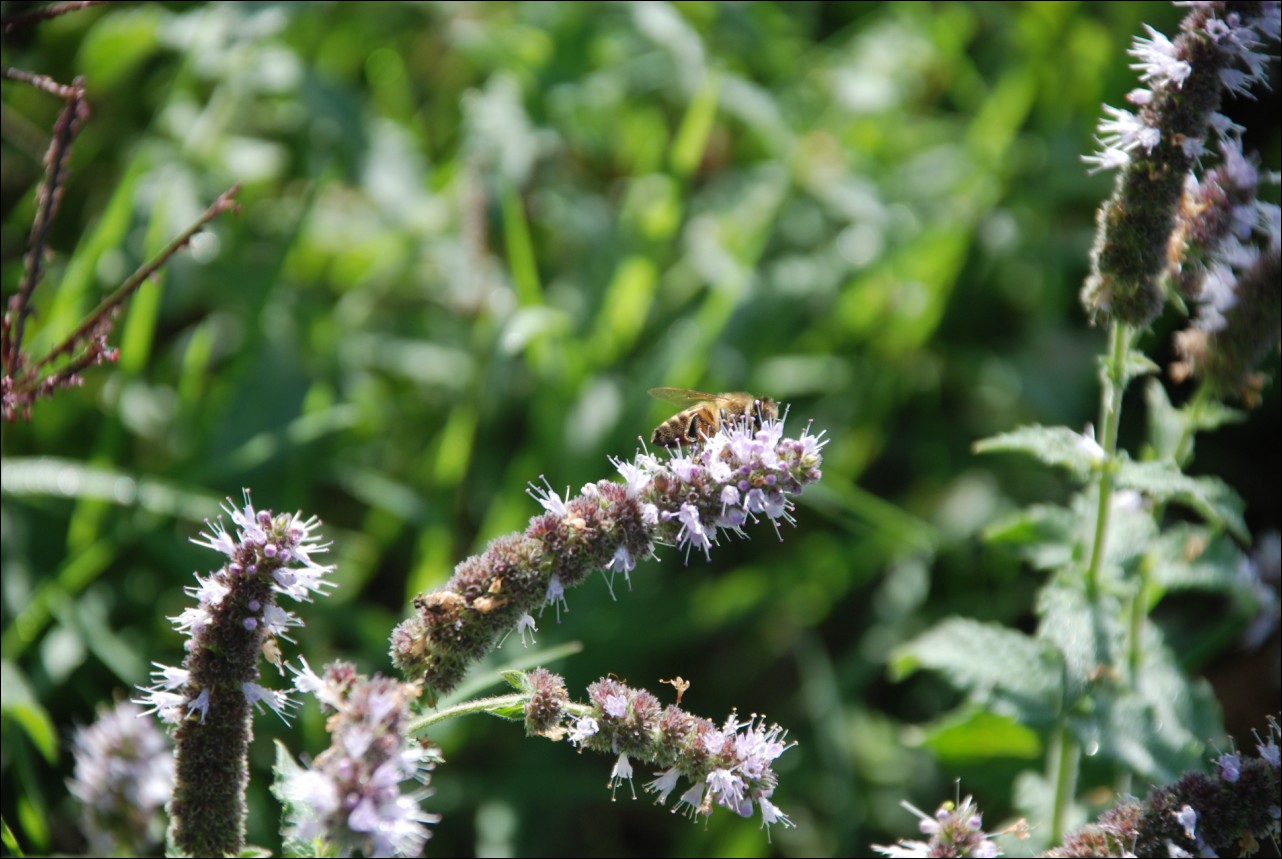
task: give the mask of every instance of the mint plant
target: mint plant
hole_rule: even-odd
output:
[[[1279,339],[1279,207],[1257,199],[1265,178],[1242,148],[1241,129],[1219,112],[1224,96],[1247,96],[1267,81],[1270,53],[1279,36],[1278,3],[1193,3],[1174,41],[1151,28],[1129,50],[1144,85],[1127,95],[1132,109],[1107,107],[1100,128],[1100,150],[1084,159],[1094,169],[1117,170],[1114,194],[1100,209],[1091,273],[1080,295],[1088,316],[1107,327],[1106,348],[1100,359],[1099,430],[1027,426],[978,442],[977,453],[1017,453],[1066,472],[1079,489],[1066,504],[1037,504],[989,526],[988,539],[1019,551],[1046,579],[1036,599],[1037,629],[1031,634],[962,617],[949,619],[898,649],[891,666],[900,677],[922,670],[934,671],[976,705],[1046,738],[1045,770],[1024,773],[1015,785],[1015,800],[1048,845],[1058,844],[1078,816],[1084,758],[1111,769],[1113,787],[1125,794],[1138,785],[1170,782],[1203,764],[1206,739],[1221,733],[1218,707],[1208,683],[1187,673],[1151,616],[1166,595],[1192,589],[1228,596],[1244,620],[1259,612],[1276,616],[1276,596],[1261,586],[1239,495],[1219,477],[1189,474],[1196,435],[1247,417],[1229,403],[1253,404],[1263,383],[1254,366]],[[1146,331],[1167,307],[1190,317],[1176,341],[1181,359],[1171,370],[1175,379],[1195,381],[1196,391],[1174,406],[1146,349],[1157,351]],[[1118,444],[1125,392],[1143,378],[1149,416],[1146,442],[1132,453]],[[1192,824],[1170,840],[1179,850],[1198,851],[1204,843]],[[1264,837],[1258,813],[1236,836]],[[1187,817],[1210,812],[1191,798]],[[1215,849],[1228,843],[1219,820]],[[1274,766],[1272,804],[1276,810],[1277,774]]]

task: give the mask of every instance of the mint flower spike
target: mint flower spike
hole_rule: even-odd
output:
[[[709,816],[718,805],[748,819],[758,810],[768,837],[770,825],[795,826],[771,800],[778,781],[771,764],[794,745],[783,728],[755,715],[744,721],[733,711],[721,727],[708,719],[691,714],[676,705],[663,706],[654,694],[605,677],[588,686],[589,704],[569,703],[563,678],[541,668],[521,676],[518,685],[528,697],[524,706],[527,733],[565,741],[584,749],[616,757],[608,784],[615,799],[619,787],[625,780],[634,799],[637,795],[632,783],[636,765],[649,764],[660,769],[643,790],[656,794],[656,804],[664,805],[684,778],[690,785],[672,809],[683,810],[691,819]]]
[[[408,737],[404,727],[411,717],[411,704],[420,695],[420,687],[375,675],[372,679],[358,674],[351,663],[340,661],[327,665],[320,676],[300,657],[301,668],[290,666],[297,690],[315,695],[330,716],[326,724],[332,744],[307,767],[292,767],[283,772],[273,790],[286,805],[286,837],[313,847],[318,840],[341,855],[388,856],[419,856],[431,833],[427,826],[440,818],[422,811],[420,804],[432,792],[426,788],[433,764],[428,754]],[[408,781],[410,790],[401,790]]]
[[[97,720],[87,727],[77,727],[73,735],[74,776],[68,782],[69,792],[81,802],[82,828],[91,849],[99,855],[155,855],[162,849],[165,828],[163,809],[172,792],[174,770],[171,743],[153,720],[139,719],[144,713],[135,702],[122,701],[109,708],[101,708]]]
[[[821,477],[823,433],[813,434],[808,424],[796,438],[784,437],[784,418],[756,423],[752,421],[728,421],[705,443],[664,456],[642,450],[630,461],[611,460],[624,482],[603,480],[584,486],[576,497],[562,496],[547,485],[530,487],[529,493],[544,509],[523,532],[496,538],[483,553],[462,561],[444,587],[414,598],[415,615],[398,625],[391,637],[391,659],[407,677],[424,680],[429,702],[458,685],[470,664],[494,649],[502,638],[548,605],[556,606],[557,619],[569,607],[564,594],[600,569],[610,578],[621,573],[628,583],[638,561],[653,557],[655,545],[674,545],[688,562],[694,552],[711,560],[711,551],[727,532],[746,538],[746,527],[767,520],[781,538],[781,523],[793,524],[794,497]]]
[[[1188,298],[1196,302],[1197,314],[1188,327],[1174,335],[1179,360],[1171,366],[1171,376],[1179,381],[1195,375],[1220,395],[1234,397],[1250,407],[1258,403],[1265,379],[1255,368],[1276,347],[1278,330],[1276,321],[1282,308],[1282,291],[1277,287],[1281,276],[1282,217],[1277,206],[1258,200],[1257,193],[1261,182],[1277,183],[1277,176],[1261,174],[1253,159],[1243,154],[1240,142],[1233,139],[1221,145],[1222,161],[1198,181],[1189,181],[1170,246],[1171,278]]]
[[[1069,834],[1061,843],[1042,855],[1050,857],[1067,857],[1111,855],[1168,856],[1193,856],[1254,855],[1263,841],[1277,841],[1279,821],[1279,726],[1276,716],[1269,716],[1265,740],[1256,735],[1258,756],[1240,752],[1220,753],[1211,772],[1191,771],[1169,784],[1150,788],[1146,798],[1121,797],[1117,805],[1101,814],[1097,820]]]
[[[982,830],[982,816],[972,798],[968,796],[959,803],[946,802],[931,816],[905,801],[900,804],[917,816],[922,833],[929,836],[929,841],[900,840],[894,845],[872,845],[872,849],[885,856],[894,857],[954,856],[981,859],[1003,855],[990,835]]]
[[[286,721],[295,703],[286,692],[260,686],[259,661],[263,656],[280,668],[279,638],[292,641],[287,631],[303,626],[300,618],[277,604],[281,596],[305,603],[333,588],[332,568],[313,559],[330,548],[318,535],[319,519],[255,509],[246,489],[243,505],[224,504],[235,534],[220,519],[206,522],[207,530],[191,542],[225,555],[223,567],[206,576],[195,575],[196,585],[184,590],[198,602],[171,619],[177,631],[187,636],[186,657],[180,669],[153,662],[152,683],[136,701],[170,726],[177,744],[174,796],[169,806],[172,846],[188,855],[234,855],[244,847],[248,746],[252,738],[251,709],[270,710]]]
[[[1209,150],[1208,137],[1217,136],[1221,143],[1230,139],[1237,129],[1219,110],[1224,94],[1250,97],[1253,87],[1267,83],[1270,55],[1262,49],[1278,40],[1280,16],[1278,2],[1193,2],[1175,41],[1146,25],[1147,37],[1137,37],[1129,51],[1145,88],[1136,89],[1126,97],[1135,111],[1105,106],[1097,137],[1101,150],[1083,157],[1091,171],[1119,170],[1113,196],[1099,209],[1097,238],[1091,253],[1091,272],[1080,295],[1084,306],[1092,316],[1110,318],[1135,327],[1145,327],[1160,314],[1166,298],[1162,280],[1167,264],[1167,245],[1174,228],[1185,181]]]

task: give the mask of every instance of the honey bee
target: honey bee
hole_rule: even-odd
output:
[[[723,421],[749,419],[757,427],[764,420],[778,418],[778,405],[772,398],[755,396],[749,393],[737,392],[715,394],[673,387],[657,387],[649,390],[650,395],[661,400],[686,406],[684,410],[661,423],[652,433],[651,443],[666,447],[697,444],[718,432]]]

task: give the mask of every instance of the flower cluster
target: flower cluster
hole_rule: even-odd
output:
[[[588,687],[590,705],[568,705],[561,677],[541,669],[525,676],[522,686],[531,694],[526,707],[527,727],[532,720],[543,726],[550,721],[546,711],[560,709],[556,719],[569,725],[556,733],[540,729],[539,734],[562,737],[584,749],[617,756],[609,783],[615,790],[626,780],[631,788],[634,762],[648,763],[662,770],[643,789],[656,794],[656,802],[664,805],[684,777],[689,784],[674,806],[692,817],[710,815],[717,805],[748,819],[759,809],[763,827],[779,824],[791,828],[792,822],[771,800],[778,781],[771,764],[794,744],[786,741],[786,730],[757,717],[743,721],[733,712],[723,725],[688,713],[675,705],[663,706],[655,695],[611,679],[601,679]]]
[[[1266,247],[1277,248],[1280,240],[1280,215],[1278,206],[1257,199],[1262,178],[1256,164],[1244,154],[1240,139],[1230,138],[1220,143],[1221,162],[1201,177],[1190,175],[1187,180],[1168,254],[1171,279],[1186,298],[1199,302],[1200,327],[1214,331],[1224,327],[1224,312],[1233,306],[1235,298],[1232,289],[1236,272],[1242,272],[1255,263],[1262,251],[1252,241],[1255,236],[1263,237]],[[1276,184],[1278,177],[1270,175],[1263,178]]]
[[[1278,341],[1276,319],[1282,310],[1278,287],[1282,238],[1282,217],[1277,206],[1256,199],[1262,178],[1256,165],[1243,154],[1240,142],[1233,138],[1221,143],[1222,163],[1199,180],[1190,175],[1179,211],[1169,253],[1171,279],[1188,299],[1197,302],[1197,315],[1191,326],[1175,335],[1175,345],[1181,359],[1171,368],[1177,381],[1195,375],[1205,379],[1221,393],[1237,396],[1249,404],[1253,403],[1264,380],[1253,369]],[[1265,178],[1276,184],[1279,177],[1272,175]]]
[[[421,747],[407,744],[405,726],[411,715],[410,705],[420,695],[420,688],[377,675],[370,679],[358,675],[351,663],[337,662],[327,665],[322,676],[316,675],[303,660],[294,682],[299,691],[314,694],[323,707],[334,712],[327,724],[332,743],[308,768],[294,767],[283,773],[273,790],[286,805],[286,837],[311,845],[319,840],[338,851],[338,855],[391,856],[418,856],[431,833],[426,826],[439,818],[421,811],[420,801],[430,794],[426,787],[431,764]],[[410,791],[401,790],[406,781],[412,784]]]
[[[1282,296],[1277,285],[1282,279],[1282,255],[1276,242],[1264,252],[1243,258],[1241,266],[1220,266],[1212,273],[1214,288],[1206,291],[1195,323],[1175,334],[1175,346],[1180,360],[1171,367],[1172,376],[1179,381],[1193,375],[1204,379],[1219,393],[1239,399],[1249,407],[1258,404],[1265,378],[1254,369],[1275,347],[1278,341],[1277,319],[1282,311]]]
[[[1270,717],[1266,738],[1257,740],[1257,756],[1245,757],[1239,752],[1222,753],[1215,762],[1215,773],[1189,772],[1173,784],[1152,789],[1144,801],[1129,797],[1102,815],[1099,820],[1070,834],[1062,844],[1044,855],[1052,857],[1151,855],[1182,856],[1252,855],[1258,850],[1260,841],[1277,840],[1279,834],[1280,736],[1278,720]]]
[[[285,719],[293,703],[286,693],[259,686],[259,660],[263,654],[279,665],[279,639],[290,640],[289,631],[303,624],[297,616],[277,605],[278,596],[306,602],[330,588],[332,567],[318,564],[311,556],[328,550],[315,533],[320,522],[314,518],[255,510],[246,491],[244,508],[224,505],[237,530],[233,538],[220,521],[208,523],[208,530],[196,543],[226,555],[225,565],[207,577],[196,576],[197,585],[186,590],[198,603],[172,619],[177,630],[189,636],[182,668],[156,664],[152,684],[139,701],[173,728],[178,747],[175,792],[170,808],[176,846],[191,855],[219,855],[236,852],[243,846],[245,810],[243,803],[248,745],[252,737],[251,708],[270,709]]]
[[[136,703],[125,701],[102,711],[94,724],[76,730],[73,739],[74,775],[68,784],[70,792],[82,803],[83,829],[93,852],[103,856],[120,854],[145,855],[156,853],[163,844],[164,832],[163,806],[169,799],[173,788],[174,764],[170,742],[154,721],[137,718],[144,714]]]
[[[725,421],[720,431],[703,444],[664,458],[641,452],[632,462],[614,461],[625,482],[603,480],[583,487],[579,496],[563,498],[548,487],[530,492],[546,510],[521,533],[500,537],[481,554],[462,561],[442,589],[415,598],[416,615],[398,625],[391,638],[392,660],[409,678],[423,678],[430,694],[452,690],[472,662],[486,654],[508,631],[533,627],[533,613],[553,604],[558,612],[565,606],[565,591],[584,582],[594,570],[604,570],[611,581],[620,573],[626,581],[639,560],[652,556],[655,544],[677,545],[688,559],[693,551],[707,556],[726,531],[743,536],[745,525],[767,520],[778,530],[780,521],[791,523],[792,497],[820,478],[822,438],[804,429],[799,438],[784,438],[782,421],[768,420],[761,423]]]
[[[519,676],[519,687],[529,695],[523,706],[527,736],[559,736],[563,731],[562,724],[566,714],[566,707],[569,702],[568,695],[563,678],[540,667]]]
[[[969,795],[961,803],[945,802],[931,817],[905,801],[902,805],[920,818],[919,827],[923,833],[929,836],[929,841],[901,840],[894,845],[873,845],[874,850],[888,857],[972,857],[986,859],[1002,855],[991,835],[983,831],[981,814]]]
[[[1147,38],[1137,38],[1130,52],[1145,86],[1127,95],[1135,111],[1106,106],[1106,118],[1100,123],[1100,151],[1083,159],[1097,169],[1121,168],[1113,196],[1099,211],[1099,232],[1092,254],[1092,272],[1083,289],[1083,303],[1092,315],[1111,315],[1131,325],[1144,326],[1158,316],[1165,299],[1160,280],[1167,267],[1166,254],[1173,223],[1187,176],[1208,150],[1207,139],[1211,133],[1230,141],[1241,130],[1219,111],[1222,94],[1248,95],[1254,85],[1267,82],[1269,55],[1261,50],[1265,43],[1279,38],[1280,20],[1278,2],[1197,2],[1183,23],[1181,35],[1173,41],[1149,26]]]

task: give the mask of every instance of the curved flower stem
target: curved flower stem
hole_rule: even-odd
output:
[[[530,697],[529,693],[518,692],[505,695],[484,697],[463,702],[432,713],[426,714],[408,723],[407,732],[411,735],[422,734],[430,728],[449,719],[459,716],[477,713],[487,713],[501,717],[506,713],[519,713]],[[588,705],[570,702],[565,702],[564,709],[567,713],[578,716],[590,715],[593,709]]]

